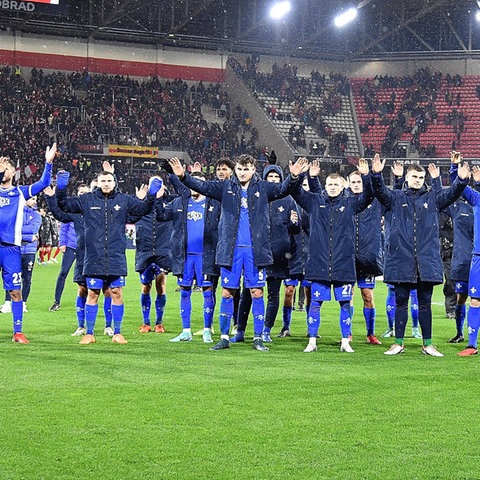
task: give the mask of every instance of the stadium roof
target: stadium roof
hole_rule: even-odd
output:
[[[480,23],[472,17],[480,9],[478,0],[358,0],[351,2],[339,0],[291,0],[292,10],[285,20],[275,21],[269,18],[268,11],[274,0],[60,0],[59,6],[49,5],[44,14],[39,8],[34,12],[5,9],[5,2],[1,2],[0,17],[0,28],[66,36],[201,48],[226,52],[241,52],[344,60],[364,58],[382,58],[393,55],[410,54],[448,55],[469,54],[480,49]],[[334,16],[352,6],[359,8],[355,22],[338,30],[333,23]],[[56,7],[61,15],[55,17]]]

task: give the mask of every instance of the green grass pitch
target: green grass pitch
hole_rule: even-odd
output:
[[[169,277],[165,323],[168,334],[138,334],[141,319],[138,278],[133,269],[133,252],[129,252],[130,273],[124,290],[126,309],[123,331],[129,345],[116,345],[103,335],[103,311],[99,311],[96,345],[79,346],[79,338],[69,336],[76,328],[74,285],[68,277],[60,311],[49,312],[59,265],[35,266],[32,290],[24,320],[24,331],[31,342],[28,346],[11,343],[12,315],[0,315],[0,480],[11,479],[415,479],[480,479],[478,402],[479,357],[460,358],[455,355],[463,346],[446,343],[455,332],[454,321],[445,319],[440,287],[434,293],[434,343],[445,355],[444,359],[421,355],[421,341],[407,337],[405,354],[389,358],[382,354],[392,341],[387,338],[383,346],[367,346],[359,294],[355,302],[353,355],[339,352],[338,303],[324,304],[318,352],[307,354],[301,352],[307,343],[304,313],[293,312],[292,338],[274,339],[270,352],[255,352],[249,343],[233,345],[228,351],[211,352],[197,335],[191,343],[173,344],[167,341],[181,331],[175,278]],[[375,291],[377,310],[377,335],[386,330],[385,287],[381,282]],[[193,330],[202,327],[202,294],[193,292]],[[278,316],[274,336],[282,325]],[[218,316],[216,311],[215,324],[218,339]]]

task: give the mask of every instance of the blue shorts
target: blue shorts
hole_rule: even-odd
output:
[[[144,271],[140,273],[140,282],[145,285],[150,284],[156,279],[156,277],[162,273],[165,273],[163,269],[155,263],[151,263]]]
[[[469,279],[468,286],[468,292],[471,298],[480,298],[480,255],[474,254],[472,257],[470,269]]]
[[[455,283],[455,292],[458,293],[464,294],[468,294],[468,283],[466,282],[460,282],[460,281]]]
[[[22,256],[20,247],[13,245],[6,246],[2,245],[0,247],[0,267],[2,271],[3,287],[6,290],[21,290],[22,284]]]
[[[197,286],[202,287],[212,287],[212,282],[209,276],[202,274],[203,264],[203,256],[200,254],[188,254],[185,261],[184,266],[183,272],[182,276],[178,277],[178,285],[184,287],[191,287],[193,284],[193,280],[196,278]]]
[[[240,286],[240,280],[243,270],[245,288],[263,288],[266,283],[266,278],[265,269],[257,269],[254,264],[253,259],[253,251],[251,247],[235,247],[232,266],[231,270],[221,267],[221,286],[224,288],[238,289]]]
[[[284,283],[285,286],[292,286],[297,287],[299,283],[299,280],[297,279],[285,279],[283,283]]]
[[[90,277],[86,277],[86,281],[88,289],[95,290],[100,290],[104,287],[113,288],[120,288],[124,287],[126,283],[124,276],[104,276],[95,278]]]
[[[331,288],[332,284],[318,283],[312,282],[311,289],[311,296],[312,300],[323,301],[331,301]],[[336,283],[333,284],[335,300],[338,301],[350,301],[352,298],[353,288],[353,284],[345,284],[341,285]]]
[[[358,277],[357,280],[357,286],[362,289],[364,288],[369,289],[374,289],[376,284],[374,275],[366,275],[368,276]]]
[[[302,280],[301,285],[302,287],[307,288],[311,288],[312,285],[312,281],[306,280],[304,280],[306,279]]]

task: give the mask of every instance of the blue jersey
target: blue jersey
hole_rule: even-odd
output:
[[[463,192],[463,196],[467,201],[473,207],[474,217],[474,227],[473,250],[473,254],[480,254],[480,193],[471,188],[467,186]]]
[[[205,219],[205,205],[206,199],[204,198],[200,201],[196,201],[190,197],[188,204],[187,219],[187,254],[203,254],[203,242]]]
[[[252,246],[252,242],[250,226],[249,217],[249,210],[247,196],[247,188],[241,188],[241,198],[240,213],[238,227],[238,232],[236,242],[236,246]]]
[[[39,193],[50,184],[52,167],[52,164],[47,163],[41,178],[39,181],[29,186],[13,186],[9,188],[0,188],[0,243],[11,245],[21,246],[22,238],[23,213],[26,200]]]

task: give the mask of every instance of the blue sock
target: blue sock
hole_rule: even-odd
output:
[[[204,303],[204,328],[211,328],[213,321],[214,309],[214,305],[213,292],[214,291],[210,290],[203,291]]]
[[[12,300],[11,303],[11,308],[13,319],[13,325],[14,333],[21,333],[22,331],[23,319],[23,301],[17,301],[17,302]]]
[[[84,328],[85,326],[85,309],[86,297],[77,296],[76,299],[76,311],[78,327],[80,328]]]
[[[455,308],[455,316],[457,333],[463,336],[463,332],[464,322],[466,314],[466,306],[465,304],[463,305],[456,305]]]
[[[113,325],[114,323],[114,334],[120,334],[121,332],[121,328],[124,315],[124,304],[118,305],[112,304],[111,306]]]
[[[150,294],[147,294],[141,293],[140,298],[141,305],[143,318],[143,323],[147,325],[150,325],[150,319],[151,299]]]
[[[474,307],[470,306],[468,310],[467,316],[468,334],[468,344],[476,348],[477,346],[478,334],[478,330],[480,326],[480,307]]]
[[[190,328],[191,326],[191,290],[182,289],[181,292],[180,310],[180,314],[182,322],[183,329]]]
[[[283,307],[283,328],[286,330],[290,330],[292,311],[292,307]]]
[[[395,293],[394,289],[388,287],[388,291],[386,299],[386,312],[388,324],[388,328],[393,329],[394,327],[395,313]]]
[[[323,302],[321,301],[312,300],[308,312],[307,317],[307,321],[308,337],[316,337],[318,333],[321,321],[320,313],[320,309]]]
[[[221,335],[227,335],[228,337],[230,326],[230,321],[233,314],[234,306],[234,301],[233,297],[227,298],[222,297],[220,306],[219,321],[220,327],[220,331]]]
[[[271,328],[264,326],[263,333],[270,334],[271,332]]]
[[[85,306],[85,313],[86,329],[86,333],[92,335],[94,334],[94,329],[97,315],[98,311],[98,304],[96,305],[90,305],[86,303]]]
[[[341,330],[342,338],[347,338],[350,334],[351,328],[350,306],[348,301],[344,302],[340,302],[340,326]]]
[[[112,302],[111,297],[105,297],[104,300],[104,307],[105,323],[105,327],[111,327],[112,325],[112,313],[111,308]]]
[[[416,290],[411,290],[410,295],[410,303],[412,322],[412,327],[414,328],[419,328],[418,313],[419,308],[418,305],[417,290],[415,289]]]
[[[352,328],[353,322],[354,310],[354,305],[350,304],[349,303],[349,308],[351,323],[350,322],[349,336],[352,336]]]
[[[164,294],[162,295],[157,295],[155,302],[156,314],[156,324],[160,324],[162,323],[165,309],[167,296]]]
[[[260,337],[264,329],[265,305],[263,296],[259,298],[252,298],[252,312],[254,323],[254,338]]]
[[[366,326],[367,336],[374,335],[375,327],[376,308],[363,308],[363,312],[366,324]]]

